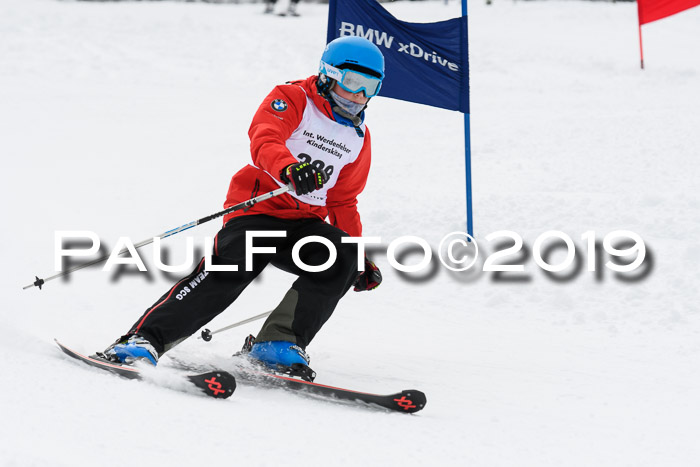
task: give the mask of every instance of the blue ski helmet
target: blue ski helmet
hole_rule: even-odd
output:
[[[377,46],[370,41],[362,37],[354,36],[345,36],[336,39],[328,43],[321,58],[322,61],[337,68],[348,68],[367,73],[382,79],[384,78],[385,67],[383,55]]]
[[[321,58],[320,73],[323,78],[338,78],[329,72],[327,65],[331,67],[343,70],[349,69],[372,76],[379,79],[380,86],[385,74],[385,66],[383,54],[377,46],[370,41],[362,37],[354,36],[345,36],[336,39],[328,43]]]

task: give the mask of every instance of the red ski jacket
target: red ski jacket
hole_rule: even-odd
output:
[[[243,168],[232,177],[224,207],[229,207],[261,194],[274,190],[284,185],[279,179],[281,171],[287,166],[301,161],[310,162],[325,171],[330,178],[323,189],[301,197],[293,193],[285,194],[257,204],[246,210],[237,211],[224,216],[224,224],[236,216],[261,214],[287,219],[318,218],[325,220],[352,236],[362,236],[362,227],[357,207],[357,197],[364,189],[371,162],[370,135],[363,123],[360,128],[365,132],[361,137],[355,129],[336,122],[328,101],[318,93],[316,85],[317,77],[312,76],[306,79],[275,87],[262,103],[254,116],[249,131],[251,146],[252,163]]]

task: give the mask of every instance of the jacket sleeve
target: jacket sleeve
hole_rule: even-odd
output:
[[[297,128],[301,122],[306,104],[306,95],[300,87],[295,85],[281,85],[274,88],[261,104],[253,118],[248,134],[251,142],[251,154],[254,165],[266,171],[278,179],[281,171],[287,166],[298,162],[286,147],[285,142]]]
[[[335,186],[328,191],[327,203],[329,222],[352,236],[358,237],[362,235],[362,226],[357,207],[357,197],[365,187],[371,163],[371,144],[369,130],[366,128],[364,144],[356,161],[345,166],[342,170]]]

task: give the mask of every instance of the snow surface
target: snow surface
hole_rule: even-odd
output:
[[[643,27],[647,70],[640,71],[635,4],[572,1],[471,3],[470,14],[473,177],[476,235],[485,251],[494,250],[483,237],[504,228],[520,234],[530,250],[536,237],[549,230],[564,230],[584,252],[583,232],[595,231],[597,238],[621,228],[640,234],[651,252],[646,278],[625,282],[604,267],[558,282],[547,277],[529,256],[523,258],[527,281],[495,281],[493,273],[454,275],[438,264],[432,277],[409,281],[392,270],[384,254],[376,254],[386,280],[374,293],[349,294],[309,349],[319,382],[380,393],[417,387],[428,394],[427,409],[414,416],[360,409],[242,386],[225,402],[113,377],[71,362],[53,343],[54,336],[86,353],[101,349],[122,333],[173,281],[160,273],[115,275],[93,268],[47,284],[42,291],[20,287],[54,272],[54,231],[87,229],[98,233],[109,251],[122,235],[138,241],[219,210],[231,175],[249,160],[247,130],[253,111],[274,84],[314,74],[325,39],[327,7],[302,3],[300,19],[261,15],[262,5],[155,2],[86,3],[42,0],[0,1],[0,132],[3,239],[1,373],[0,466],[231,465],[324,465],[619,466],[697,465],[700,424],[700,292],[700,162],[700,7]],[[463,118],[456,113],[380,98],[372,101],[367,117],[374,143],[373,171],[360,203],[366,235],[381,236],[385,244],[405,234],[423,237],[436,247],[446,233],[465,229]],[[208,327],[215,329],[275,307],[293,278],[271,268]],[[259,322],[216,336],[209,344],[192,338],[171,352],[186,361],[224,363]],[[459,1],[385,3],[400,20],[435,21],[460,15]],[[217,220],[191,231],[197,246],[219,229]],[[173,263],[184,257],[184,234],[167,241]],[[158,370],[169,379],[168,356]]]

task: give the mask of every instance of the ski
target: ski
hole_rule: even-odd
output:
[[[327,400],[336,400],[370,406],[378,406],[393,411],[404,413],[414,413],[424,409],[427,400],[424,393],[414,389],[406,390],[393,394],[377,394],[364,392],[316,383],[268,372],[245,369],[240,371],[233,370],[242,382],[267,387],[280,387],[293,391],[307,394]]]
[[[256,365],[245,360],[245,358],[238,354],[234,356],[233,362],[222,365],[236,377],[239,384],[258,387],[287,390],[295,394],[333,402],[371,407],[378,407],[402,413],[414,413],[424,409],[426,402],[426,395],[421,391],[413,389],[391,394],[378,394],[365,392],[307,381],[272,372],[264,367]],[[170,356],[169,361],[173,363],[176,367],[190,371],[202,371],[208,368],[208,364],[203,365],[185,362],[176,357]]]
[[[236,387],[236,381],[234,376],[226,371],[218,370],[213,370],[198,374],[187,375],[185,379],[198,388],[206,395],[211,397],[224,399],[230,397],[233,393]],[[54,339],[61,350],[66,354],[73,358],[89,365],[112,373],[128,379],[143,379],[143,375],[142,371],[135,367],[112,362],[100,357],[96,355],[91,356],[87,356],[75,351],[64,345],[56,339]]]

